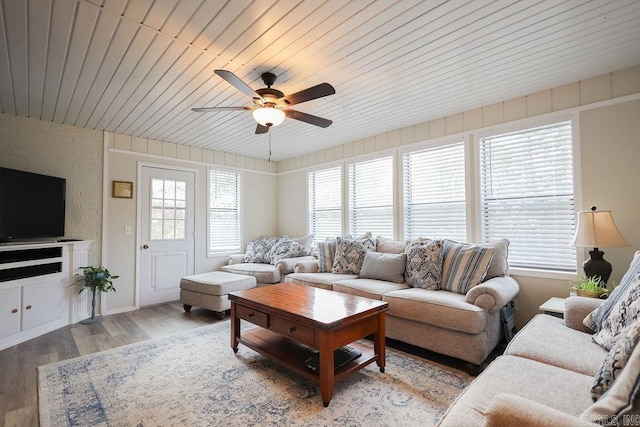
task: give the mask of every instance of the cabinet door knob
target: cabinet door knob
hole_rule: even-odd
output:
[[[15,308],[11,310],[11,313],[14,314],[18,312],[18,310],[19,309]]]
[[[27,311],[28,310],[29,310],[33,307],[30,305],[28,305],[25,307]]]

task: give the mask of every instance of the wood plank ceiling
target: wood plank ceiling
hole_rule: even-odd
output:
[[[254,135],[255,123],[248,111],[192,112],[191,107],[253,105],[248,97],[214,74],[214,69],[229,69],[254,89],[264,87],[259,75],[269,70],[278,76],[274,87],[288,94],[327,81],[335,87],[337,94],[295,106],[298,110],[333,120],[333,126],[324,129],[291,119],[272,129],[273,161],[286,159],[396,129],[640,64],[640,0],[525,0],[521,1],[457,0],[224,0],[1,0],[0,5],[0,110],[5,113],[267,159],[268,135]]]

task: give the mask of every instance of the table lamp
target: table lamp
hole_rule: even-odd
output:
[[[611,264],[603,258],[604,252],[599,250],[599,247],[625,247],[629,245],[621,234],[614,221],[611,211],[607,210],[597,211],[594,205],[590,211],[582,211],[577,213],[577,226],[571,245],[578,247],[593,247],[593,251],[589,251],[590,258],[583,263],[583,267],[586,277],[599,276],[605,284],[608,280],[612,271]]]

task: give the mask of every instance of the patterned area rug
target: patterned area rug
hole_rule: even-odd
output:
[[[241,345],[237,354],[232,353],[229,342],[229,322],[222,322],[173,335],[39,367],[38,382],[40,419],[42,426],[87,426],[252,425],[349,425],[428,426],[436,424],[447,408],[473,379],[466,373],[389,348],[387,352],[386,372],[382,374],[374,363],[336,385],[333,398],[328,408],[323,407],[317,386],[267,360],[253,351]],[[365,340],[360,342],[371,347],[371,342]]]

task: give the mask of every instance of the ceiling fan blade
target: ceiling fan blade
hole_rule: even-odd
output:
[[[284,96],[284,102],[288,105],[292,105],[297,104],[330,95],[335,94],[335,89],[330,84],[326,83],[322,83],[317,85],[295,93],[288,95]]]
[[[327,119],[305,113],[299,111],[287,109],[285,112],[286,116],[291,118],[324,128],[329,127],[332,123],[332,121]]]
[[[229,107],[202,107],[192,108],[191,110],[195,112],[211,112],[219,110],[253,110],[253,108],[251,107],[241,106],[233,107],[235,106],[231,106]]]
[[[268,132],[269,131],[269,127],[258,124],[255,131],[255,134],[263,134]]]
[[[256,97],[263,98],[258,94],[249,86],[234,74],[232,72],[225,70],[214,70],[215,73],[237,89],[252,98]]]

